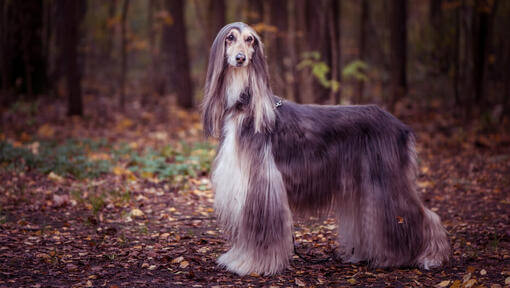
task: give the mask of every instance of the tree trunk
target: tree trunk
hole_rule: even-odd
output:
[[[337,4],[338,6],[337,0],[331,0],[331,3],[328,3],[330,7],[327,11],[329,36],[330,38],[331,64],[331,86],[329,99],[331,99],[336,105],[337,95],[340,91],[335,86],[339,81],[339,77],[340,71],[338,63],[339,55],[339,47],[338,31],[338,26]]]
[[[460,19],[461,8],[459,7],[455,9],[455,28],[454,51],[455,58],[454,63],[454,75],[453,84],[455,107],[461,106],[461,102],[459,93],[460,61],[461,52],[460,45],[461,38],[460,25]]]
[[[78,47],[80,39],[80,31],[79,26],[84,13],[86,3],[85,0],[68,1],[66,0],[59,0],[58,4],[63,12],[63,18],[60,23],[62,27],[60,27],[63,39],[62,46],[62,58],[65,68],[65,73],[68,98],[68,109],[67,113],[69,116],[74,115],[83,115],[83,104],[81,90],[81,70],[78,61],[79,56],[78,51]]]
[[[308,42],[312,51],[316,51],[320,53],[320,59],[329,67],[331,67],[331,55],[330,34],[328,30],[328,21],[327,13],[331,6],[329,0],[318,0],[320,1],[306,0],[306,7],[307,9],[306,14],[309,30],[307,33]],[[330,89],[321,84],[314,76],[313,87],[315,103],[324,103],[329,99],[330,93]],[[327,77],[331,77],[328,74]]]
[[[293,61],[292,67],[293,83],[292,87],[293,91],[294,100],[298,103],[303,103],[303,87],[306,83],[305,78],[305,71],[297,69],[297,66],[300,62],[301,58],[301,54],[306,51],[307,47],[305,39],[306,29],[306,23],[305,10],[306,12],[305,0],[296,0],[291,2],[293,10],[293,16],[290,23],[294,26],[292,30],[293,35],[292,40],[294,45],[289,45],[292,51]]]
[[[359,42],[359,59],[364,62],[366,62],[367,55],[366,54],[366,38],[368,27],[368,19],[370,14],[369,9],[369,5],[368,0],[361,0],[361,15],[360,19]],[[362,80],[359,80],[357,84],[357,103],[363,103],[363,96],[364,84]]]
[[[47,60],[44,54],[43,35],[43,0],[33,1],[1,1],[0,4],[2,6],[0,18],[2,28],[1,39],[2,76],[2,86],[4,90],[9,90],[18,94],[26,94],[31,98],[46,91],[47,85]]]
[[[1,81],[0,92],[2,92],[0,96],[0,100],[7,100],[3,99],[5,91],[9,86],[8,81],[9,83],[8,74],[8,63],[7,59],[8,55],[6,52],[7,48],[7,16],[6,1],[0,1],[0,61]]]
[[[208,4],[207,18],[208,22],[207,28],[208,34],[208,42],[207,40],[208,45],[211,45],[216,35],[219,31],[226,23],[226,17],[225,13],[226,11],[225,0],[210,0]]]
[[[123,111],[125,107],[125,82],[127,66],[127,52],[126,21],[129,8],[130,0],[124,0],[122,9],[121,22],[121,71],[119,84],[120,88],[120,92],[119,105],[121,110]]]
[[[406,95],[407,85],[406,73],[407,51],[407,31],[406,18],[407,0],[394,0],[390,2],[392,6],[391,29],[391,86],[392,94],[391,109],[394,110],[396,103]]]
[[[248,0],[248,24],[255,24],[263,22],[264,14],[264,1],[262,0]]]
[[[266,42],[268,49],[267,53],[270,60],[269,64],[273,89],[276,95],[279,95],[283,97],[287,96],[287,83],[285,76],[287,72],[286,65],[286,60],[288,57],[288,51],[287,47],[288,41],[288,23],[287,0],[270,0],[270,23],[276,27],[277,29],[276,33],[271,33],[269,38]]]
[[[432,38],[433,48],[431,52],[434,65],[434,68],[438,68],[440,73],[447,72],[449,65],[445,59],[445,54],[443,50],[445,46],[442,41],[443,41],[442,12],[441,5],[442,7],[442,0],[430,0],[429,5],[429,21],[432,28]]]
[[[334,104],[340,104],[341,98],[342,85],[341,81],[342,71],[341,66],[342,68],[341,61],[341,20],[342,18],[341,11],[342,0],[333,0],[333,9],[332,7],[333,15],[334,26],[336,29],[336,37],[335,37],[337,45],[336,50],[337,51],[336,56],[336,66],[337,74],[336,78],[340,85],[338,90],[335,94],[334,100]]]
[[[481,0],[477,0],[475,5],[475,16],[473,17],[474,37],[473,47],[474,67],[473,74],[475,90],[475,103],[483,110],[487,103],[485,96],[486,74],[487,66],[488,47],[491,36],[492,25],[491,21],[498,1],[490,2]]]
[[[177,94],[177,102],[180,107],[188,109],[193,107],[193,94],[190,73],[190,65],[184,16],[184,0],[165,0],[165,7],[172,17],[173,21],[173,25],[165,25],[163,29],[163,37],[162,41],[165,64],[169,68],[168,76],[169,83],[171,87]]]

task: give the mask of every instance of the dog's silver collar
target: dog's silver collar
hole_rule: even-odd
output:
[[[281,106],[282,106],[282,102],[283,103],[281,99],[279,99],[275,104],[274,108],[276,109]]]

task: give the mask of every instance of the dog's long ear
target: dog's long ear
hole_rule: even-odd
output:
[[[273,95],[270,85],[267,63],[265,58],[263,45],[258,35],[254,32],[255,38],[254,46],[255,50],[252,59],[250,75],[251,103],[251,107],[254,117],[254,126],[255,132],[268,132],[272,130],[275,118]]]
[[[220,137],[221,131],[221,125],[225,110],[225,101],[223,83],[226,65],[225,58],[225,39],[226,35],[230,30],[232,28],[227,25],[220,30],[211,47],[208,66],[202,106],[202,116],[204,132],[206,136]]]

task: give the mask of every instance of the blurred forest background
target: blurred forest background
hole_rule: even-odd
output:
[[[510,59],[510,0],[48,0],[0,0],[0,286],[31,287],[204,287],[269,287],[349,287],[508,287],[510,283]],[[301,103],[342,104],[377,104],[392,112],[415,131],[419,163],[416,186],[425,205],[440,216],[448,234],[452,249],[450,264],[429,271],[410,268],[380,269],[327,260],[336,247],[336,227],[332,218],[311,222],[298,220],[294,226],[295,250],[308,257],[293,256],[291,268],[273,278],[253,275],[240,277],[218,268],[215,261],[225,250],[225,238],[215,221],[210,173],[218,142],[203,137],[199,111],[210,46],[222,25],[243,20],[259,32],[265,45],[273,89],[276,95]]]
[[[461,119],[483,119],[489,124],[503,124],[510,110],[510,1],[500,0],[316,0],[248,0],[110,0],[40,0],[20,1],[0,0],[0,41],[1,99],[3,110],[19,100],[54,99],[67,105],[67,115],[81,115],[89,109],[102,109],[97,103],[115,103],[114,107],[120,111],[131,105],[142,106],[157,103],[168,95],[175,104],[187,109],[197,107],[201,99],[209,48],[216,34],[225,23],[243,21],[253,26],[261,35],[265,44],[274,93],[300,103],[321,103],[352,104],[377,103],[392,111],[418,103],[427,108],[443,108]]]

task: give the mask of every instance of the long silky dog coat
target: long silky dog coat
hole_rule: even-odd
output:
[[[216,214],[232,245],[230,249],[218,259],[218,263],[233,272],[243,275],[252,273],[275,274],[288,266],[293,249],[291,211],[306,215],[321,215],[332,212],[337,217],[340,257],[349,262],[366,261],[376,267],[415,265],[426,269],[439,266],[448,259],[450,250],[445,230],[441,225],[439,216],[422,205],[415,187],[416,160],[413,134],[410,128],[388,113],[375,106],[336,106],[302,105],[280,100],[272,94],[262,44],[256,32],[245,23],[228,24],[218,34],[211,48],[203,106],[204,131],[206,135],[219,137],[220,143],[212,174]]]

